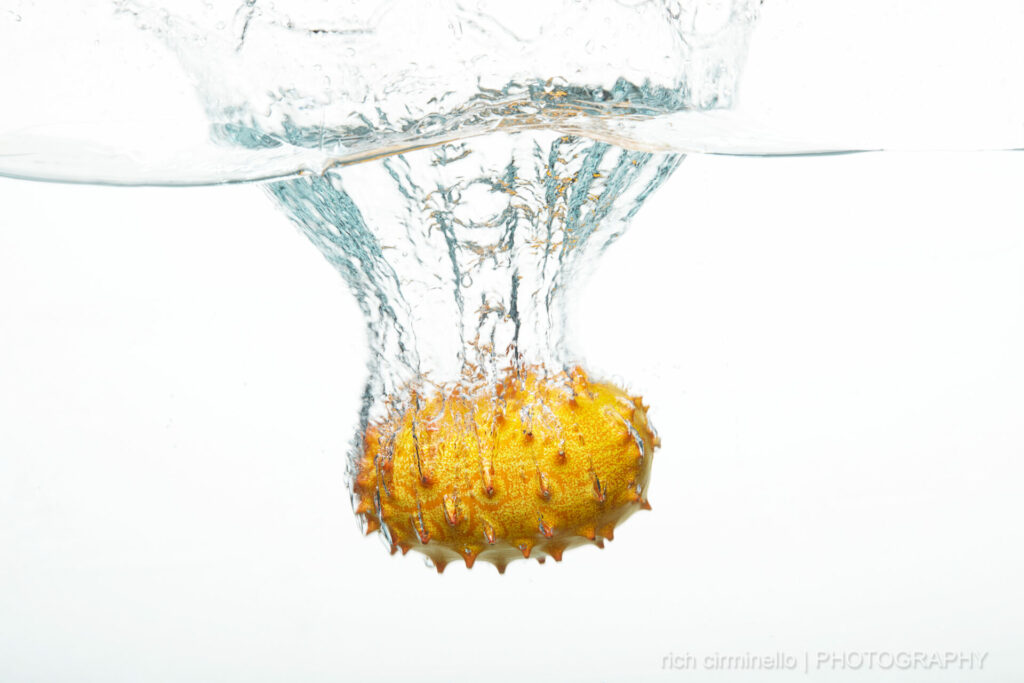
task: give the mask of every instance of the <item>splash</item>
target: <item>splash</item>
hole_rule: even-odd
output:
[[[647,151],[682,151],[658,123],[680,113],[729,108],[734,102],[739,76],[761,0],[528,0],[519,2],[430,0],[425,2],[296,0],[274,3],[246,0],[240,4],[185,0],[166,6],[152,0],[115,0],[119,13],[158,38],[180,58],[200,95],[215,140],[250,152],[247,176],[265,178],[303,170],[321,174],[330,168],[500,131],[548,129]]]
[[[381,531],[393,552],[419,550],[441,571],[451,559],[492,561],[501,571],[514,556],[560,559],[568,547],[611,539],[614,527],[637,509],[649,508],[646,495],[656,437],[641,399],[589,375],[574,348],[568,309],[596,260],[683,159],[678,152],[657,149],[628,125],[675,112],[730,105],[757,3],[747,1],[479,3],[471,9],[458,2],[388,3],[294,3],[285,11],[248,0],[225,20],[206,4],[171,14],[144,2],[124,1],[121,10],[172,46],[189,70],[203,98],[216,140],[236,147],[277,154],[282,147],[319,151],[324,168],[265,184],[268,193],[349,283],[367,320],[371,360],[348,470],[354,507],[367,532]]]

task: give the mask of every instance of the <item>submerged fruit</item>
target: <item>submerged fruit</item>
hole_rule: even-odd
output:
[[[440,572],[451,559],[462,558],[469,568],[478,559],[494,563],[502,573],[507,563],[518,556],[560,560],[565,549],[591,542],[601,547],[616,525],[638,509],[649,509],[646,496],[653,451],[658,443],[641,400],[608,383],[591,381],[580,368],[553,376],[536,367],[511,374],[493,387],[457,388],[425,397],[413,392],[404,403],[407,407],[368,427],[353,484],[357,513],[365,518],[368,533],[379,529],[391,543],[391,551],[414,549],[430,557]]]

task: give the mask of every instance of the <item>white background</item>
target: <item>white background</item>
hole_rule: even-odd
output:
[[[390,557],[375,538],[360,538],[344,487],[343,468],[363,379],[366,349],[361,317],[343,282],[254,186],[132,190],[0,180],[0,681],[32,681],[655,680],[790,680],[1007,681],[1024,679],[1022,484],[1024,444],[1024,155],[1006,154],[899,154],[773,159],[690,158],[643,210],[582,293],[578,340],[592,368],[643,393],[665,444],[656,456],[650,496],[655,510],[631,518],[606,548],[572,550],[561,564],[513,563],[504,577],[487,565],[435,574],[415,556]],[[820,651],[987,651],[984,671],[815,672]],[[779,652],[810,658],[811,673],[665,671],[666,655],[767,655]]]

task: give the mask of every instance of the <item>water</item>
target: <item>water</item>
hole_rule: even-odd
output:
[[[868,342],[875,352],[834,364],[827,335],[802,340],[819,364],[847,368],[804,385],[788,371],[808,359],[774,352],[794,346],[786,332],[756,344],[744,393],[713,367],[708,392],[666,385],[690,407],[721,399],[708,415],[677,415],[696,450],[668,438],[660,451],[642,400],[592,374],[575,348],[571,306],[596,262],[682,160],[683,147],[658,136],[665,120],[718,114],[733,102],[732,66],[676,77],[643,60],[634,68],[620,49],[611,60],[636,73],[579,76],[587,41],[570,41],[557,70],[532,69],[481,84],[471,63],[456,79],[424,80],[425,98],[403,91],[431,69],[390,80],[388,68],[361,93],[331,88],[350,81],[324,59],[287,60],[279,73],[248,53],[276,23],[261,22],[262,0],[232,7],[223,21],[227,54],[185,51],[217,145],[238,155],[233,167],[188,158],[166,176],[184,182],[272,180],[260,186],[346,280],[366,316],[370,356],[359,425],[348,452],[349,478],[322,487],[343,498],[347,484],[358,520],[393,552],[419,551],[437,570],[454,561],[560,560],[567,549],[625,534],[631,547],[566,557],[568,572],[543,571],[542,586],[525,574],[494,585],[487,566],[437,583],[408,558],[370,569],[321,517],[336,510],[307,485],[323,468],[286,445],[269,476],[249,451],[209,462],[181,457],[157,434],[131,442],[131,420],[147,425],[160,410],[118,411],[109,430],[124,457],[99,468],[86,447],[97,427],[90,401],[81,402],[87,428],[59,473],[48,457],[41,475],[14,462],[14,509],[28,543],[15,538],[12,615],[22,669],[64,651],[78,672],[104,660],[165,671],[168,647],[189,651],[185,669],[249,669],[248,678],[301,670],[306,679],[338,670],[367,680],[410,668],[444,670],[444,652],[461,651],[451,668],[505,679],[572,667],[576,678],[642,678],[682,643],[697,653],[738,652],[764,636],[764,623],[786,636],[779,614],[796,613],[788,648],[829,648],[827,611],[877,627],[880,604],[903,604],[910,629],[932,610],[938,649],[958,622],[978,639],[979,603],[1005,603],[1005,594],[957,594],[977,557],[1000,545],[1012,483],[977,505],[987,462],[961,463],[963,452],[992,450],[990,479],[1011,480],[1014,387],[980,380],[1008,374],[997,344],[1009,315],[980,288],[957,288],[980,269],[933,257],[952,223],[928,220],[935,212],[899,212],[894,221],[939,228],[871,237],[881,211],[781,239],[819,246],[853,245],[875,267],[880,253],[898,276],[863,279],[863,263],[846,260],[852,285],[838,291],[857,298],[867,282],[876,292],[915,281],[899,304],[851,321],[828,286],[811,298],[834,316],[817,327]],[[909,254],[938,274],[937,334],[872,334],[879,320],[928,319],[927,282],[903,272]],[[993,326],[968,325],[992,362],[954,364],[969,340],[948,322],[956,305],[992,313]],[[347,40],[344,27],[293,19],[280,31],[298,42]],[[634,353],[650,348],[650,324],[621,304],[605,314],[635,340]],[[618,530],[625,517],[644,508],[652,473],[673,505]],[[954,400],[938,430],[931,410],[945,387],[958,395],[994,397],[985,408]],[[715,204],[766,199],[730,174]],[[929,206],[929,193],[897,180],[885,200]],[[872,388],[897,386],[887,405],[863,415]],[[67,432],[52,420],[53,392],[36,392],[49,410],[39,434]],[[1006,570],[979,570],[977,585],[1010,585]],[[222,452],[201,419],[190,440]],[[356,77],[377,58],[358,49],[349,59]],[[615,282],[636,297],[666,297],[666,291]],[[253,431],[240,419],[225,441],[253,441]],[[782,277],[784,294],[809,290],[800,277]],[[824,642],[805,642],[811,621],[823,624]],[[1020,279],[994,277],[990,290],[1011,291]],[[693,459],[685,481],[663,466]],[[772,185],[773,192],[801,200],[809,190]],[[295,69],[303,87],[279,87],[285,70]],[[879,436],[851,440],[844,414],[858,415],[853,431]],[[937,431],[941,444],[917,449],[920,434]],[[112,495],[66,473],[91,473]],[[28,434],[40,455],[56,442]],[[558,624],[565,637],[543,638],[547,624]],[[1004,633],[999,612],[986,632]],[[807,273],[832,265],[825,253]],[[523,653],[499,664],[494,652]],[[619,646],[593,653],[611,635]],[[453,620],[467,601],[470,621]],[[962,304],[974,291],[982,306]],[[148,33],[165,30],[156,16]],[[955,46],[960,30],[942,36]],[[396,641],[405,655],[393,665]]]
[[[762,3],[758,0],[574,0],[503,2],[324,0],[82,0],[70,9],[34,0],[19,0],[11,13],[0,12],[0,49],[11,63],[31,62],[33,68],[4,70],[0,90],[10,95],[11,105],[0,112],[0,175],[86,183],[189,185],[258,181],[311,173],[369,158],[509,128],[548,128],[640,150],[749,155],[798,154],[889,149],[1024,149],[1024,90],[1017,87],[1024,64],[1016,39],[1024,23],[1024,5],[1004,0],[984,9],[916,0],[897,8],[882,0],[824,6],[811,0]]]

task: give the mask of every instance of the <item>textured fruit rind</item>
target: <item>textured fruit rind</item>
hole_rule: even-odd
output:
[[[614,527],[637,509],[648,508],[646,497],[653,452],[658,443],[642,401],[610,383],[593,381],[579,368],[549,376],[540,367],[512,373],[497,385],[469,390],[458,387],[426,397],[412,392],[405,403],[410,407],[368,427],[353,484],[357,513],[365,517],[367,533],[380,529],[391,544],[391,551],[415,549],[431,558],[439,572],[452,559],[461,558],[470,568],[477,559],[493,562],[501,572],[514,557],[561,558],[564,549],[612,538]]]

